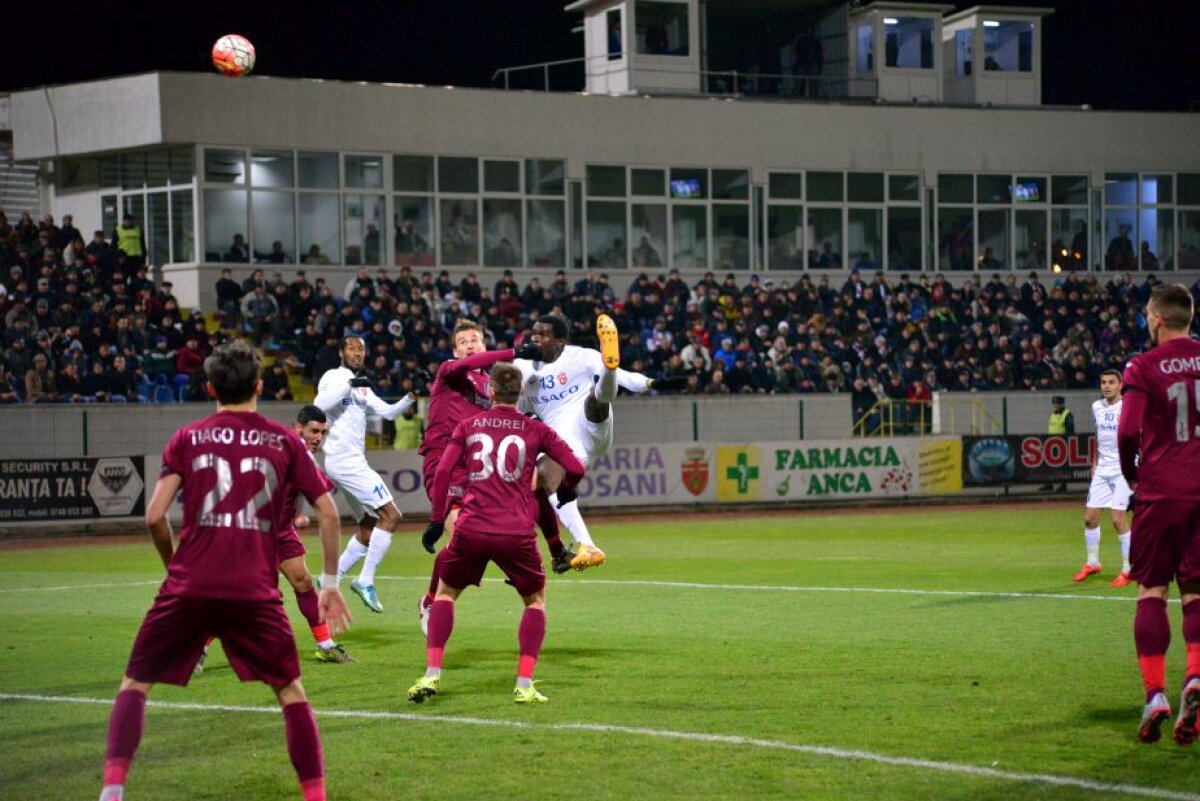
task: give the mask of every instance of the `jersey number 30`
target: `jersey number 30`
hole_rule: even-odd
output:
[[[477,433],[469,436],[465,444],[469,450],[478,445],[480,450],[470,452],[468,480],[474,482],[486,480],[496,473],[506,483],[516,483],[525,467],[527,456],[525,441],[520,437],[513,435],[506,436],[497,445],[491,436],[485,433]],[[516,460],[511,472],[507,467],[509,451],[516,448]]]

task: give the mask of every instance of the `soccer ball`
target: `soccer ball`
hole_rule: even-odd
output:
[[[212,61],[217,70],[223,74],[232,77],[239,77],[251,72],[255,64],[256,56],[254,47],[250,41],[244,37],[236,34],[229,34],[218,39],[212,47]]]

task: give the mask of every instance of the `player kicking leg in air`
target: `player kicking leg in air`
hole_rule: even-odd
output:
[[[613,419],[612,404],[619,387],[635,393],[683,388],[687,384],[684,378],[652,379],[644,375],[620,369],[618,330],[611,318],[601,314],[596,323],[601,352],[567,344],[568,328],[564,319],[554,313],[541,316],[531,329],[531,340],[543,350],[545,361],[514,360],[524,376],[524,405],[561,436],[584,465],[608,452],[613,440]],[[595,544],[573,496],[550,495],[559,518],[577,545],[578,554],[570,563],[570,567],[581,570],[603,564],[607,556]],[[548,493],[556,493],[563,471],[550,459],[541,459],[538,471],[540,485]]]
[[[1125,368],[1123,406],[1118,428],[1118,449],[1122,473],[1139,498],[1131,539],[1131,578],[1139,584],[1133,636],[1147,699],[1137,733],[1141,742],[1152,743],[1161,739],[1161,727],[1171,714],[1166,692],[1166,653],[1172,636],[1166,602],[1172,580],[1177,583],[1181,596],[1186,663],[1180,707],[1173,734],[1178,745],[1189,745],[1196,740],[1200,710],[1200,342],[1188,337],[1194,311],[1192,296],[1185,285],[1156,286],[1146,307],[1145,315],[1152,349],[1133,357]]]
[[[583,476],[584,468],[568,446],[549,426],[523,415],[515,407],[521,393],[522,373],[512,365],[497,363],[490,372],[492,408],[456,425],[435,476],[434,505],[423,541],[431,545],[441,536],[448,505],[448,489],[457,466],[465,468],[466,486],[453,537],[446,549],[441,581],[430,612],[426,671],[407,692],[410,702],[421,703],[440,692],[444,650],[453,629],[455,602],[466,585],[479,585],[489,560],[500,568],[521,597],[524,609],[518,631],[520,654],[513,698],[518,704],[546,702],[547,698],[533,687],[533,674],[545,633],[545,575],[532,522],[528,514],[537,457],[544,452],[557,461],[565,472],[562,491],[567,494]]]
[[[320,379],[314,404],[327,414],[329,423],[325,469],[329,477],[344,492],[360,531],[351,539],[339,560],[338,577],[345,575],[361,560],[365,559],[361,572],[350,588],[372,612],[382,613],[383,609],[374,586],[375,572],[390,546],[393,535],[402,517],[394,502],[390,491],[378,473],[368,465],[365,453],[366,418],[368,411],[388,419],[394,419],[416,403],[411,394],[394,404],[387,404],[374,394],[366,377],[355,375],[365,360],[365,343],[359,336],[342,337],[339,349],[342,365],[327,372]]]
[[[235,672],[242,681],[261,680],[273,689],[282,708],[288,749],[305,801],[326,801],[323,756],[317,724],[303,690],[295,641],[279,595],[276,562],[277,534],[294,510],[293,495],[302,493],[317,510],[326,574],[336,566],[339,531],[339,518],[326,481],[292,431],[256,413],[256,395],[261,389],[259,357],[248,345],[237,341],[219,348],[205,362],[205,373],[218,401],[217,412],[176,432],[163,451],[161,473],[146,511],[146,524],[168,574],[139,630],[110,716],[101,801],[122,801],[129,768],[143,733],[147,695],[156,682],[186,686],[207,636],[219,637]],[[351,620],[333,576],[328,576],[319,596],[319,609],[332,628],[342,630]],[[181,488],[184,494],[183,521],[176,551],[167,514]]]
[[[1117,444],[1117,434],[1122,407],[1120,371],[1109,369],[1101,372],[1100,383],[1102,398],[1092,404],[1097,442],[1097,453],[1091,482],[1085,504],[1085,541],[1087,557],[1085,564],[1073,578],[1078,583],[1100,572],[1099,549],[1101,537],[1100,518],[1102,509],[1110,509],[1122,556],[1122,570],[1111,583],[1113,587],[1126,587],[1130,582],[1130,530],[1127,516],[1132,494],[1121,472]]]

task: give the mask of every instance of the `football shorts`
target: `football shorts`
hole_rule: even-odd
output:
[[[1093,475],[1085,504],[1087,508],[1100,509],[1104,508],[1122,511],[1127,511],[1130,503],[1131,491],[1122,474],[1103,475],[1097,473]]]

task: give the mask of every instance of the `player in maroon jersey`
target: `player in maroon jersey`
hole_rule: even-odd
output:
[[[349,612],[334,579],[339,537],[338,514],[324,480],[295,432],[256,413],[257,394],[261,391],[260,358],[247,344],[236,341],[218,348],[204,363],[218,412],[177,431],[163,451],[161,472],[146,512],[147,526],[168,574],[137,635],[110,718],[101,801],[121,801],[130,762],[143,733],[147,693],[156,682],[186,685],[208,636],[218,637],[236,674],[242,681],[261,680],[274,690],[282,707],[288,750],[306,801],[325,801],[322,748],[316,722],[299,680],[300,671],[295,642],[278,587],[276,549],[279,532],[289,526],[293,495],[303,494],[318,511],[325,567],[318,608],[336,633],[350,624]],[[181,488],[185,493],[178,551],[174,547],[167,512]]]
[[[1180,710],[1173,736],[1179,745],[1190,745],[1197,737],[1197,720],[1200,715],[1200,343],[1188,336],[1194,312],[1192,296],[1184,285],[1157,286],[1148,302],[1145,315],[1153,349],[1134,357],[1125,368],[1123,407],[1117,436],[1122,472],[1138,500],[1131,541],[1131,577],[1140,585],[1133,633],[1147,698],[1138,733],[1142,742],[1156,742],[1171,711],[1167,697],[1165,659],[1171,635],[1167,611],[1169,584],[1175,580],[1181,594],[1186,663]]]
[[[408,691],[409,700],[419,703],[439,693],[443,651],[453,628],[455,601],[467,585],[479,585],[489,560],[499,566],[521,597],[525,607],[518,633],[520,654],[514,700],[519,703],[544,702],[547,698],[532,687],[532,677],[545,632],[545,574],[534,531],[532,482],[539,456],[545,453],[565,469],[566,477],[559,494],[570,496],[585,470],[568,445],[545,424],[523,415],[515,408],[523,383],[520,369],[500,362],[490,370],[492,408],[456,425],[435,477],[431,521],[423,539],[430,544],[440,536],[448,507],[448,490],[456,467],[461,465],[466,469],[464,492],[453,538],[444,553],[442,576],[429,617],[426,673]]]
[[[529,344],[516,348],[487,352],[480,324],[462,318],[456,324],[452,335],[454,359],[441,363],[430,391],[429,414],[423,440],[418,452],[423,458],[424,485],[432,507],[434,478],[444,451],[457,424],[487,408],[489,404],[487,369],[496,363],[518,358],[542,360],[541,347]],[[538,511],[538,522],[546,540],[557,572],[566,572],[575,554],[564,546],[559,535],[558,518],[546,493],[539,490],[535,494]],[[435,559],[428,591],[419,601],[418,608],[422,631],[427,634],[428,615],[436,593],[445,557],[444,548]],[[461,468],[450,482],[448,491],[455,507],[462,495],[463,479]],[[447,514],[446,527],[452,535],[457,512],[453,509]]]

